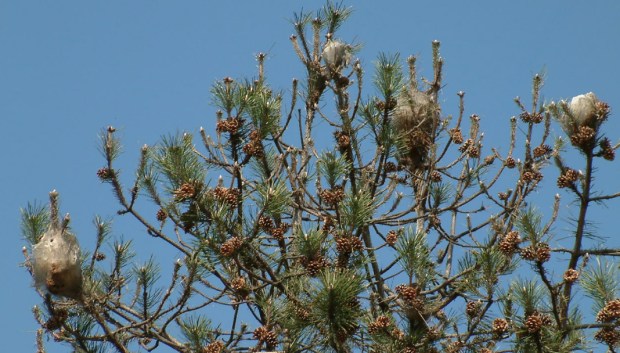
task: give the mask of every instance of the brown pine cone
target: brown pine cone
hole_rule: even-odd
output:
[[[257,221],[259,227],[263,230],[267,232],[269,232],[274,227],[274,223],[272,219],[269,217],[264,215],[260,217],[259,216],[258,223]]]
[[[564,172],[563,174],[568,181],[570,182],[574,182],[578,180],[579,178],[579,172],[573,169],[567,168]]]
[[[284,239],[284,230],[281,228],[275,228],[271,230],[270,235],[272,235],[273,236],[275,240],[280,241]]]
[[[234,252],[240,248],[243,242],[242,240],[236,237],[232,237],[232,238],[223,243],[221,247],[220,248],[220,252],[223,256],[227,257],[231,256]]]
[[[352,252],[352,248],[350,240],[350,237],[341,237],[343,238],[339,238],[336,242],[336,248],[337,252],[346,254]]]
[[[205,347],[203,351],[205,353],[220,353],[224,347],[225,346],[223,342],[219,341],[214,341],[216,342],[211,343],[206,346]]]
[[[565,281],[568,283],[573,283],[577,281],[579,277],[579,273],[577,270],[573,269],[569,269],[565,271],[564,276],[563,276]]]
[[[114,175],[114,171],[113,170],[106,167],[104,167],[100,169],[96,173],[98,177],[103,180],[107,180],[111,179]]]
[[[495,160],[495,156],[491,155],[488,156],[484,158],[484,163],[485,165],[489,165],[493,164]]]
[[[600,141],[599,145],[603,153],[603,158],[609,161],[613,161],[615,158],[615,152],[612,145],[611,141],[607,138],[604,138],[604,139]]]
[[[546,243],[542,243],[538,245],[538,248],[536,252],[536,257],[539,262],[548,262],[551,256],[550,250],[550,246]]]
[[[397,293],[401,298],[407,302],[410,302],[417,298],[419,291],[415,286],[411,285],[400,285],[395,288]]]
[[[522,258],[529,261],[533,261],[537,259],[536,251],[535,250],[532,246],[529,246],[522,249],[521,250],[520,254],[521,258]]]
[[[368,333],[371,334],[375,334],[379,332],[380,331],[380,327],[378,323],[376,322],[371,322],[368,327]]]
[[[517,164],[516,160],[512,157],[508,157],[505,161],[506,167],[510,169],[516,168]]]
[[[157,211],[156,215],[156,219],[161,222],[162,222],[167,219],[168,213],[163,209],[161,209]]]
[[[385,171],[389,173],[395,172],[397,171],[397,167],[395,163],[391,161],[388,161],[385,165]]]
[[[513,254],[515,252],[516,248],[515,244],[506,240],[504,240],[499,242],[498,246],[500,251],[501,252],[505,255],[509,256]]]
[[[397,237],[397,232],[393,230],[390,230],[387,235],[386,238],[386,242],[388,245],[392,245],[392,246],[396,244],[398,238]]]
[[[539,158],[550,154],[553,152],[553,148],[548,145],[544,144],[534,148],[533,153],[534,158]]]
[[[441,182],[442,180],[442,174],[437,171],[433,171],[430,175],[430,180],[433,182]]]
[[[531,315],[526,319],[525,324],[528,331],[528,332],[533,333],[538,332],[543,324],[543,321],[540,316],[536,315]]]
[[[272,331],[269,331],[266,335],[265,339],[264,340],[266,345],[268,349],[272,349],[276,347],[278,342],[276,333]]]
[[[460,129],[456,129],[456,128],[450,130],[452,138],[452,140],[454,143],[459,145],[463,143],[463,136]]]
[[[493,322],[493,330],[497,333],[504,333],[508,331],[508,326],[509,328],[508,322],[503,318],[496,318]]]
[[[235,278],[231,283],[231,288],[236,291],[240,290],[244,288],[246,283],[244,279],[242,278]]]
[[[196,195],[196,191],[195,187],[191,184],[187,183],[183,183],[174,193],[176,198],[182,200],[188,199]]]
[[[298,308],[297,310],[296,308],[296,313],[300,320],[303,321],[309,321],[310,317],[310,313],[304,309]]]
[[[469,149],[468,154],[468,156],[471,158],[479,158],[480,156],[480,151],[478,147],[477,146],[473,146]]]
[[[261,341],[265,341],[266,338],[269,331],[268,330],[265,326],[263,326],[254,330],[253,334],[253,338]]]
[[[592,142],[592,141],[596,135],[596,131],[588,126],[579,126],[578,131],[571,136],[571,141],[572,145],[577,146],[584,146]]]
[[[481,302],[477,302],[469,301],[466,305],[466,314],[470,317],[472,318],[477,316],[479,314],[479,310],[481,305]]]
[[[597,341],[604,342],[609,346],[611,347],[617,345],[618,342],[620,342],[620,334],[616,329],[610,328],[603,328],[601,329],[595,333],[594,337]]]
[[[458,148],[459,152],[463,153],[467,151],[473,144],[473,140],[472,139],[468,139],[464,141],[462,145]]]
[[[521,242],[521,237],[519,232],[517,231],[511,231],[504,235],[504,240],[516,245],[517,244]]]
[[[379,316],[376,321],[377,325],[381,328],[386,328],[390,326],[391,324],[391,323],[388,317],[381,315],[383,316]]]

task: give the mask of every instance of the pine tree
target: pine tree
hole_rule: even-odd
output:
[[[362,45],[342,42],[336,35],[354,10],[331,2],[316,12],[299,12],[290,20],[295,33],[289,38],[307,75],[303,80],[293,79],[290,90],[272,88],[265,74],[266,54],[257,54],[258,77],[217,80],[211,90],[216,122],[195,136],[189,133],[166,136],[156,146],[144,146],[129,190],[115,165],[123,148],[115,127],[108,127],[100,133],[100,146],[106,165],[95,173],[112,190],[122,209],[119,214],[137,219],[159,243],[183,255],[172,267],[172,278],[161,278],[161,265],[153,258],[136,266],[134,244],[113,238],[111,221],[95,218],[96,246],[92,252],[82,251],[80,276],[59,277],[68,255],[61,253],[52,265],[42,261],[41,250],[51,234],[70,241],[75,256],[75,238],[69,231],[69,218],[60,217],[57,192],[51,192],[49,208],[35,203],[22,210],[22,234],[27,242],[25,266],[35,278],[43,303],[32,310],[40,324],[36,343],[42,353],[45,335],[69,344],[78,352],[155,350],[163,345],[180,352],[284,351],[309,352],[571,352],[602,343],[614,352],[620,342],[620,279],[615,259],[620,250],[606,247],[587,220],[593,206],[620,197],[620,193],[606,194],[593,186],[594,172],[613,162],[617,148],[603,132],[611,108],[592,93],[545,105],[540,98],[545,74],[534,75],[530,110],[517,98],[520,115],[509,120],[511,131],[505,147],[484,149],[480,116],[465,116],[465,92],[457,92],[461,106],[457,118],[442,114],[443,64],[438,40],[432,43],[432,77],[418,77],[417,57],[379,54],[371,74],[373,93],[368,99],[362,89],[366,74],[357,58]],[[557,186],[575,201],[568,203],[576,217],[570,221],[569,232],[553,230],[565,201],[540,187],[541,180],[558,170]],[[554,202],[554,213],[546,218],[530,201],[536,191]],[[223,328],[209,305],[233,311],[232,324]],[[331,142],[323,146],[318,138],[317,123],[332,128]],[[595,316],[578,303],[578,290],[592,300]],[[158,212],[144,215],[141,203],[154,203]],[[553,127],[559,126],[565,135],[549,142]],[[581,160],[565,158],[578,152]]]

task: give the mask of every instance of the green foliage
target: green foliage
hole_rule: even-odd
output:
[[[594,299],[594,304],[593,309],[596,313],[603,309],[607,303],[618,298],[620,291],[620,271],[617,264],[603,261],[597,257],[595,265],[587,267],[580,275],[580,282],[584,292],[588,294],[588,297]]]
[[[385,103],[395,99],[401,90],[406,81],[402,69],[402,64],[399,53],[391,54],[380,53],[378,59],[375,63],[375,72],[372,83],[377,90],[381,98]]]
[[[179,325],[182,335],[189,344],[192,350],[197,352],[202,350],[210,341],[210,337],[212,334],[211,320],[203,315],[193,315],[179,320]]]
[[[32,204],[28,203],[27,207],[20,210],[21,216],[21,220],[20,227],[22,236],[30,246],[37,244],[40,238],[49,226],[49,213],[45,205],[36,202]]]
[[[338,156],[338,154],[333,151],[329,151],[322,153],[320,158],[317,162],[317,164],[319,175],[325,177],[329,186],[332,188],[339,182],[341,178],[345,177],[349,173],[350,167],[350,163],[348,163],[344,155]]]
[[[273,88],[265,75],[266,53],[257,54],[258,78],[225,78],[214,83],[210,92],[215,109],[213,123],[200,131],[200,142],[189,132],[164,135],[159,143],[142,147],[130,189],[123,186],[125,175],[115,168],[123,148],[116,128],[102,129],[99,148],[106,162],[96,175],[111,188],[121,208],[119,214],[134,218],[151,238],[147,239],[168,250],[177,259],[166,267],[152,257],[140,263],[141,244],[112,235],[112,220],[94,216],[94,236],[95,251],[82,250],[83,296],[75,300],[53,295],[55,286],[62,285],[62,273],[50,270],[38,290],[44,306],[32,309],[41,328],[37,333],[37,350],[44,351],[45,338],[67,342],[76,352],[155,351],[160,347],[173,351],[219,353],[243,351],[432,353],[437,352],[572,352],[602,341],[614,352],[620,340],[620,312],[616,308],[620,287],[616,249],[606,244],[588,219],[597,204],[614,201],[620,194],[598,190],[593,183],[597,169],[614,159],[616,146],[601,138],[610,107],[600,101],[594,114],[578,122],[568,100],[542,105],[544,72],[533,77],[531,111],[518,99],[519,118],[509,119],[510,135],[488,151],[482,145],[484,122],[474,113],[466,120],[464,92],[459,92],[459,116],[443,116],[443,60],[438,40],[431,44],[433,69],[430,77],[418,77],[417,56],[407,57],[407,76],[399,53],[378,55],[372,78],[373,93],[365,93],[363,58],[348,66],[326,64],[328,53],[335,62],[360,54],[361,44],[349,44],[335,34],[354,11],[340,3],[329,2],[318,11],[294,14],[291,42],[306,75],[292,81],[292,90]],[[32,247],[49,228],[67,228],[70,219],[59,217],[58,193],[51,192],[49,209],[35,202],[21,210],[21,235],[27,244],[24,267],[33,274],[39,259],[32,259]],[[553,126],[553,116],[568,136],[558,136],[553,149],[545,144]],[[561,179],[549,182],[549,160],[553,158]],[[553,202],[552,214],[543,214],[536,205]],[[557,192],[569,193],[576,201],[564,204]],[[569,230],[557,226],[558,220],[569,218]],[[314,137],[335,136],[327,145]],[[593,312],[585,313],[591,299]],[[573,160],[575,149],[582,160]],[[572,216],[561,216],[567,207]],[[596,255],[596,265],[587,260]]]
[[[427,244],[427,236],[422,232],[416,232],[411,226],[405,229],[404,233],[399,239],[395,247],[398,254],[399,263],[401,267],[407,274],[410,280],[414,279],[422,286],[427,283],[433,282],[435,277],[434,270],[434,263],[430,261],[430,250]]]

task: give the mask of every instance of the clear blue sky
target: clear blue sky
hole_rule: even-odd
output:
[[[215,78],[253,76],[256,70],[253,54],[271,50],[266,72],[272,86],[288,88],[293,77],[301,78],[303,70],[290,45],[291,26],[285,19],[303,7],[315,10],[325,3],[318,1],[99,1],[0,1],[0,119],[3,129],[0,145],[1,175],[0,222],[4,225],[1,263],[3,288],[0,303],[4,318],[0,323],[4,352],[33,352],[36,326],[30,310],[40,301],[25,270],[17,265],[23,261],[18,227],[19,208],[34,200],[46,201],[52,189],[60,191],[62,212],[71,214],[74,228],[86,250],[92,245],[93,231],[91,223],[94,214],[113,215],[118,208],[107,185],[100,185],[95,173],[104,163],[95,147],[97,132],[107,125],[123,128],[126,151],[119,164],[129,177],[137,160],[139,145],[156,143],[160,135],[179,130],[195,131],[202,125],[211,133],[214,129],[214,108],[208,105],[208,90]],[[400,52],[403,57],[419,53],[423,74],[431,75],[430,42],[440,39],[445,62],[444,111],[456,113],[457,91],[466,91],[466,114],[479,114],[489,147],[495,142],[504,143],[510,116],[520,114],[512,100],[516,95],[529,99],[531,76],[545,67],[548,71],[545,97],[557,100],[592,91],[616,109],[620,109],[620,1],[359,1],[346,3],[357,10],[339,35],[346,41],[363,41],[366,47],[358,56],[367,72],[366,83],[371,81],[372,63],[378,52]],[[115,233],[136,241],[145,256],[158,248],[137,223],[117,218]],[[618,187],[619,160],[600,174],[597,185]],[[607,126],[613,142],[620,136],[620,118],[615,112]],[[600,208],[599,217],[617,217],[618,200],[608,209]],[[603,225],[602,231],[616,232],[603,234],[617,242],[617,229]],[[68,348],[50,342],[48,352],[69,352]],[[157,258],[165,264],[172,263],[175,254]],[[555,187],[555,180],[546,180],[545,187]]]

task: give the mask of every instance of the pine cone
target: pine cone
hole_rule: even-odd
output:
[[[458,148],[459,152],[463,153],[467,151],[473,144],[473,140],[471,139],[466,139],[463,144]]]
[[[342,343],[346,342],[350,335],[350,333],[346,330],[342,328],[336,332],[336,339],[339,343],[344,344]]]
[[[371,322],[368,327],[368,333],[372,335],[378,333],[380,330],[379,324],[376,322]]]
[[[526,319],[525,324],[528,331],[528,332],[533,333],[538,332],[543,324],[543,320],[537,315],[531,315]]]
[[[336,267],[341,268],[339,269],[344,269],[348,267],[350,257],[350,253],[341,253],[343,254],[339,254],[336,261]]]
[[[243,242],[243,241],[236,237],[232,237],[232,238],[225,242],[224,242],[220,248],[220,252],[223,256],[227,257],[231,256],[234,252],[240,248]]]
[[[96,173],[98,177],[103,180],[107,180],[111,179],[114,175],[114,171],[113,170],[106,167],[104,167],[100,169]]]
[[[391,161],[390,161],[385,164],[385,171],[388,173],[396,172],[397,171],[397,167],[395,163]]]
[[[338,139],[338,144],[340,149],[345,149],[349,147],[350,145],[350,137],[347,135],[342,134]]]
[[[220,353],[224,347],[226,345],[222,342],[220,341],[216,341],[212,343],[211,343],[206,346],[205,347],[203,351],[205,353]]]
[[[256,140],[250,142],[243,146],[242,151],[247,155],[252,157],[259,158],[259,159],[264,157],[264,149],[262,144],[260,140]]]
[[[196,191],[195,187],[191,184],[187,183],[183,183],[174,193],[176,198],[182,200],[188,199],[196,195]]]
[[[591,143],[594,138],[596,134],[595,130],[587,126],[579,126],[577,133],[573,134],[571,137],[571,141],[572,145],[577,146],[584,147]]]
[[[253,338],[258,340],[264,342],[267,337],[268,332],[269,332],[265,325],[254,330],[253,334]]]
[[[508,331],[508,327],[509,327],[508,323],[505,319],[501,318],[496,318],[493,322],[493,330],[497,333],[504,333]]]
[[[570,182],[574,182],[578,180],[580,175],[579,172],[573,169],[567,168],[564,172],[563,174],[568,181]]]
[[[242,278],[235,278],[231,283],[231,288],[236,291],[240,290],[244,288],[246,283],[244,279]]]
[[[521,257],[522,258],[529,261],[533,261],[537,259],[537,257],[536,252],[532,246],[528,246],[528,247],[521,249],[520,255]]]
[[[383,316],[379,316],[376,321],[377,325],[381,328],[386,328],[390,326],[391,324],[391,323],[388,317],[381,315]]]
[[[336,248],[337,252],[342,253],[351,253],[352,251],[352,246],[350,241],[350,237],[341,237],[343,238],[339,238],[336,242]]]
[[[401,340],[405,338],[405,334],[404,333],[401,329],[397,328],[395,328],[390,332],[390,336],[395,339]]]
[[[620,343],[620,334],[616,329],[610,328],[603,328],[596,332],[597,333],[593,336],[597,341],[604,342],[610,347],[615,346],[619,341]]]
[[[609,161],[613,161],[615,158],[615,152],[612,145],[611,141],[607,138],[604,138],[604,139],[600,141],[599,145],[603,153],[603,158]]]
[[[544,120],[544,116],[540,113],[535,113],[531,114],[527,112],[523,112],[519,116],[524,123],[532,123],[537,124],[543,121]]]
[[[517,244],[521,242],[521,237],[519,232],[517,231],[511,231],[504,235],[504,240],[516,245]]]
[[[478,147],[477,146],[473,146],[469,149],[468,154],[468,156],[471,158],[479,158],[480,156],[480,151]]]
[[[553,148],[548,145],[544,144],[534,148],[533,153],[534,158],[539,158],[550,154],[553,152]]]
[[[605,307],[597,314],[596,320],[600,322],[610,322],[620,317],[620,299],[616,299],[607,303]]]
[[[528,183],[532,182],[534,179],[534,173],[527,171],[529,172],[524,172],[521,178],[523,182]]]
[[[298,308],[297,310],[296,308],[296,313],[300,320],[306,322],[304,321],[309,321],[310,317],[310,313],[304,309]]]
[[[95,253],[94,257],[96,261],[102,261],[106,259],[108,257],[105,254],[98,252],[96,253]]]
[[[564,188],[569,187],[573,184],[572,183],[565,175],[562,175],[558,177],[557,182],[557,186],[560,188]]]
[[[494,163],[495,157],[496,156],[490,155],[484,158],[484,164],[486,165],[490,165]]]
[[[460,129],[458,129],[454,128],[456,129],[451,129],[450,131],[452,135],[452,140],[455,144],[459,145],[463,143],[463,136]]]
[[[520,114],[519,117],[524,123],[528,123],[531,122],[531,116],[528,112],[524,112]]]
[[[387,235],[386,238],[386,243],[389,245],[395,245],[397,241],[397,232],[393,230],[390,230]]]
[[[273,221],[270,217],[266,216],[262,215],[264,216],[259,217],[258,222],[258,226],[263,230],[267,232],[271,231],[274,226],[274,222]]]
[[[536,257],[539,262],[548,262],[551,256],[550,250],[550,246],[546,243],[542,243],[538,245],[538,248],[536,252]]]
[[[265,339],[264,340],[266,345],[268,349],[272,349],[276,347],[278,342],[276,333],[272,331],[269,331],[266,335]]]
[[[498,194],[498,198],[503,201],[507,200],[509,196],[506,192],[499,192]]]
[[[512,157],[508,157],[505,161],[506,167],[510,169],[511,169],[515,168],[517,164],[516,160]]]
[[[406,302],[411,302],[415,299],[417,298],[419,291],[416,286],[412,285],[408,285],[400,284],[402,285],[398,285],[395,289],[398,295]]]
[[[284,239],[284,230],[281,228],[275,228],[271,230],[270,235],[272,235],[273,236],[275,240],[280,241]]]
[[[442,174],[437,171],[433,171],[430,176],[430,180],[433,182],[441,182],[442,180]]]
[[[499,250],[505,255],[509,256],[513,254],[516,249],[516,248],[515,244],[505,240],[499,242]]]
[[[312,261],[309,261],[306,266],[306,269],[309,276],[314,277],[325,267],[329,267],[331,264],[322,256],[318,256],[316,260]]]
[[[429,225],[432,227],[436,227],[434,228],[441,226],[441,220],[438,216],[434,214],[430,214],[428,217]]]
[[[472,318],[477,316],[479,314],[479,310],[481,305],[481,302],[475,302],[471,301],[466,303],[466,314],[470,317]]]
[[[161,209],[157,211],[156,215],[156,219],[161,222],[165,221],[168,215],[167,211],[163,210],[165,209]]]
[[[579,273],[577,270],[573,269],[569,269],[565,271],[564,276],[564,281],[568,283],[573,283],[577,281],[579,277]]]

